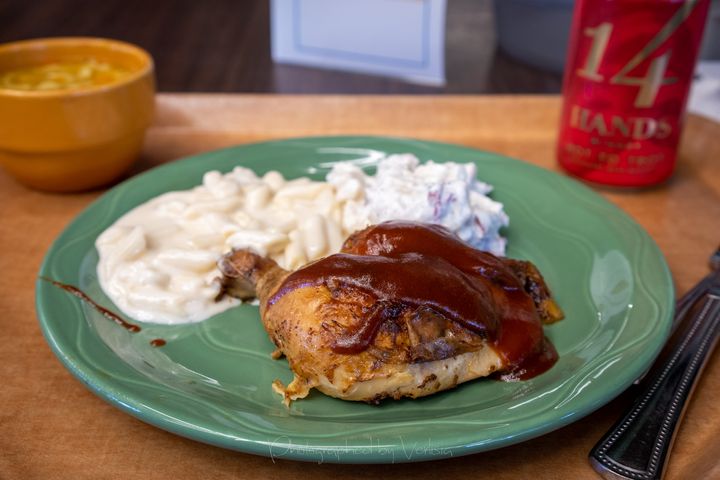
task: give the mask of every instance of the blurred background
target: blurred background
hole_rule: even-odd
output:
[[[124,40],[145,47],[155,58],[159,91],[181,92],[374,93],[559,93],[563,82],[561,77],[573,0],[365,0],[361,2],[350,0],[114,0],[92,1],[64,0],[1,0],[0,5],[0,43],[28,38],[71,35],[101,36]],[[409,58],[401,59],[409,69],[416,52],[435,73],[394,71],[387,58],[371,53],[392,47]],[[702,56],[706,59],[720,59],[718,0],[714,2],[708,21]],[[359,17],[345,8],[351,5],[363,5],[365,16]],[[357,37],[355,43],[335,48],[338,38],[347,38]],[[329,11],[331,5],[344,5],[339,11]]]

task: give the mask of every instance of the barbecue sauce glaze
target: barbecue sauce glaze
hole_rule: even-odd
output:
[[[501,258],[472,248],[442,226],[397,221],[392,221],[370,227],[349,237],[340,253],[316,261],[290,274],[269,301],[269,307],[277,302],[282,296],[298,288],[316,285],[341,285],[345,288],[357,289],[374,297],[375,307],[356,328],[340,336],[331,348],[338,354],[358,354],[369,347],[384,322],[401,315],[407,308],[428,307],[486,339],[503,359],[506,367],[497,377],[504,380],[528,379],[546,371],[557,361],[557,354],[553,346],[544,336],[541,322],[532,299],[514,273]]]

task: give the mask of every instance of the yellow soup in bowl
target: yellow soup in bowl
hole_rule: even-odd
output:
[[[27,40],[0,45],[0,117],[4,126],[0,130],[0,165],[20,182],[37,189],[58,192],[80,191],[105,185],[120,177],[138,157],[146,130],[152,120],[155,88],[153,62],[149,54],[136,46],[115,40],[79,37]]]
[[[132,72],[128,69],[92,58],[79,62],[70,62],[54,63],[0,72],[0,88],[20,90],[54,90],[79,88],[112,84],[126,77]]]

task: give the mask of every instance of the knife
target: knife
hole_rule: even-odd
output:
[[[592,467],[605,479],[659,480],[663,477],[676,432],[694,388],[720,336],[720,246],[710,258],[711,272],[677,302],[674,325],[675,330],[658,359],[638,386],[638,395],[633,405],[590,451],[589,458]]]

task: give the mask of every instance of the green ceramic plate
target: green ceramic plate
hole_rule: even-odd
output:
[[[179,326],[146,326],[135,335],[110,322],[72,296],[44,281],[37,281],[37,310],[44,335],[63,364],[95,393],[121,409],[153,425],[190,438],[231,449],[272,457],[324,462],[375,463],[407,462],[463,455],[513,444],[561,427],[597,409],[624,390],[650,364],[668,335],[674,299],[671,277],[662,255],[645,231],[622,212],[582,185],[550,172],[491,153],[446,144],[378,137],[327,137],[290,140],[242,146],[203,154],[168,164],[131,179],[109,191],[74,220],[53,244],[42,266],[41,275],[79,286],[101,304],[114,307],[97,285],[95,238],[124,212],[160,193],[199,185],[203,172],[214,168],[225,172],[240,164],[261,173],[276,168],[288,177],[322,178],[332,162],[360,158],[359,148],[393,153],[412,152],[423,160],[476,162],[480,178],[496,186],[492,197],[504,203],[511,219],[508,256],[532,260],[539,266],[568,317],[545,330],[561,355],[553,369],[527,382],[507,383],[483,379],[422,399],[383,402],[379,407],[333,399],[316,392],[286,409],[271,389],[272,379],[291,380],[287,362],[270,360],[273,347],[261,325],[256,306],[240,306],[198,324]],[[160,337],[168,341],[163,348],[150,347],[149,340]]]

